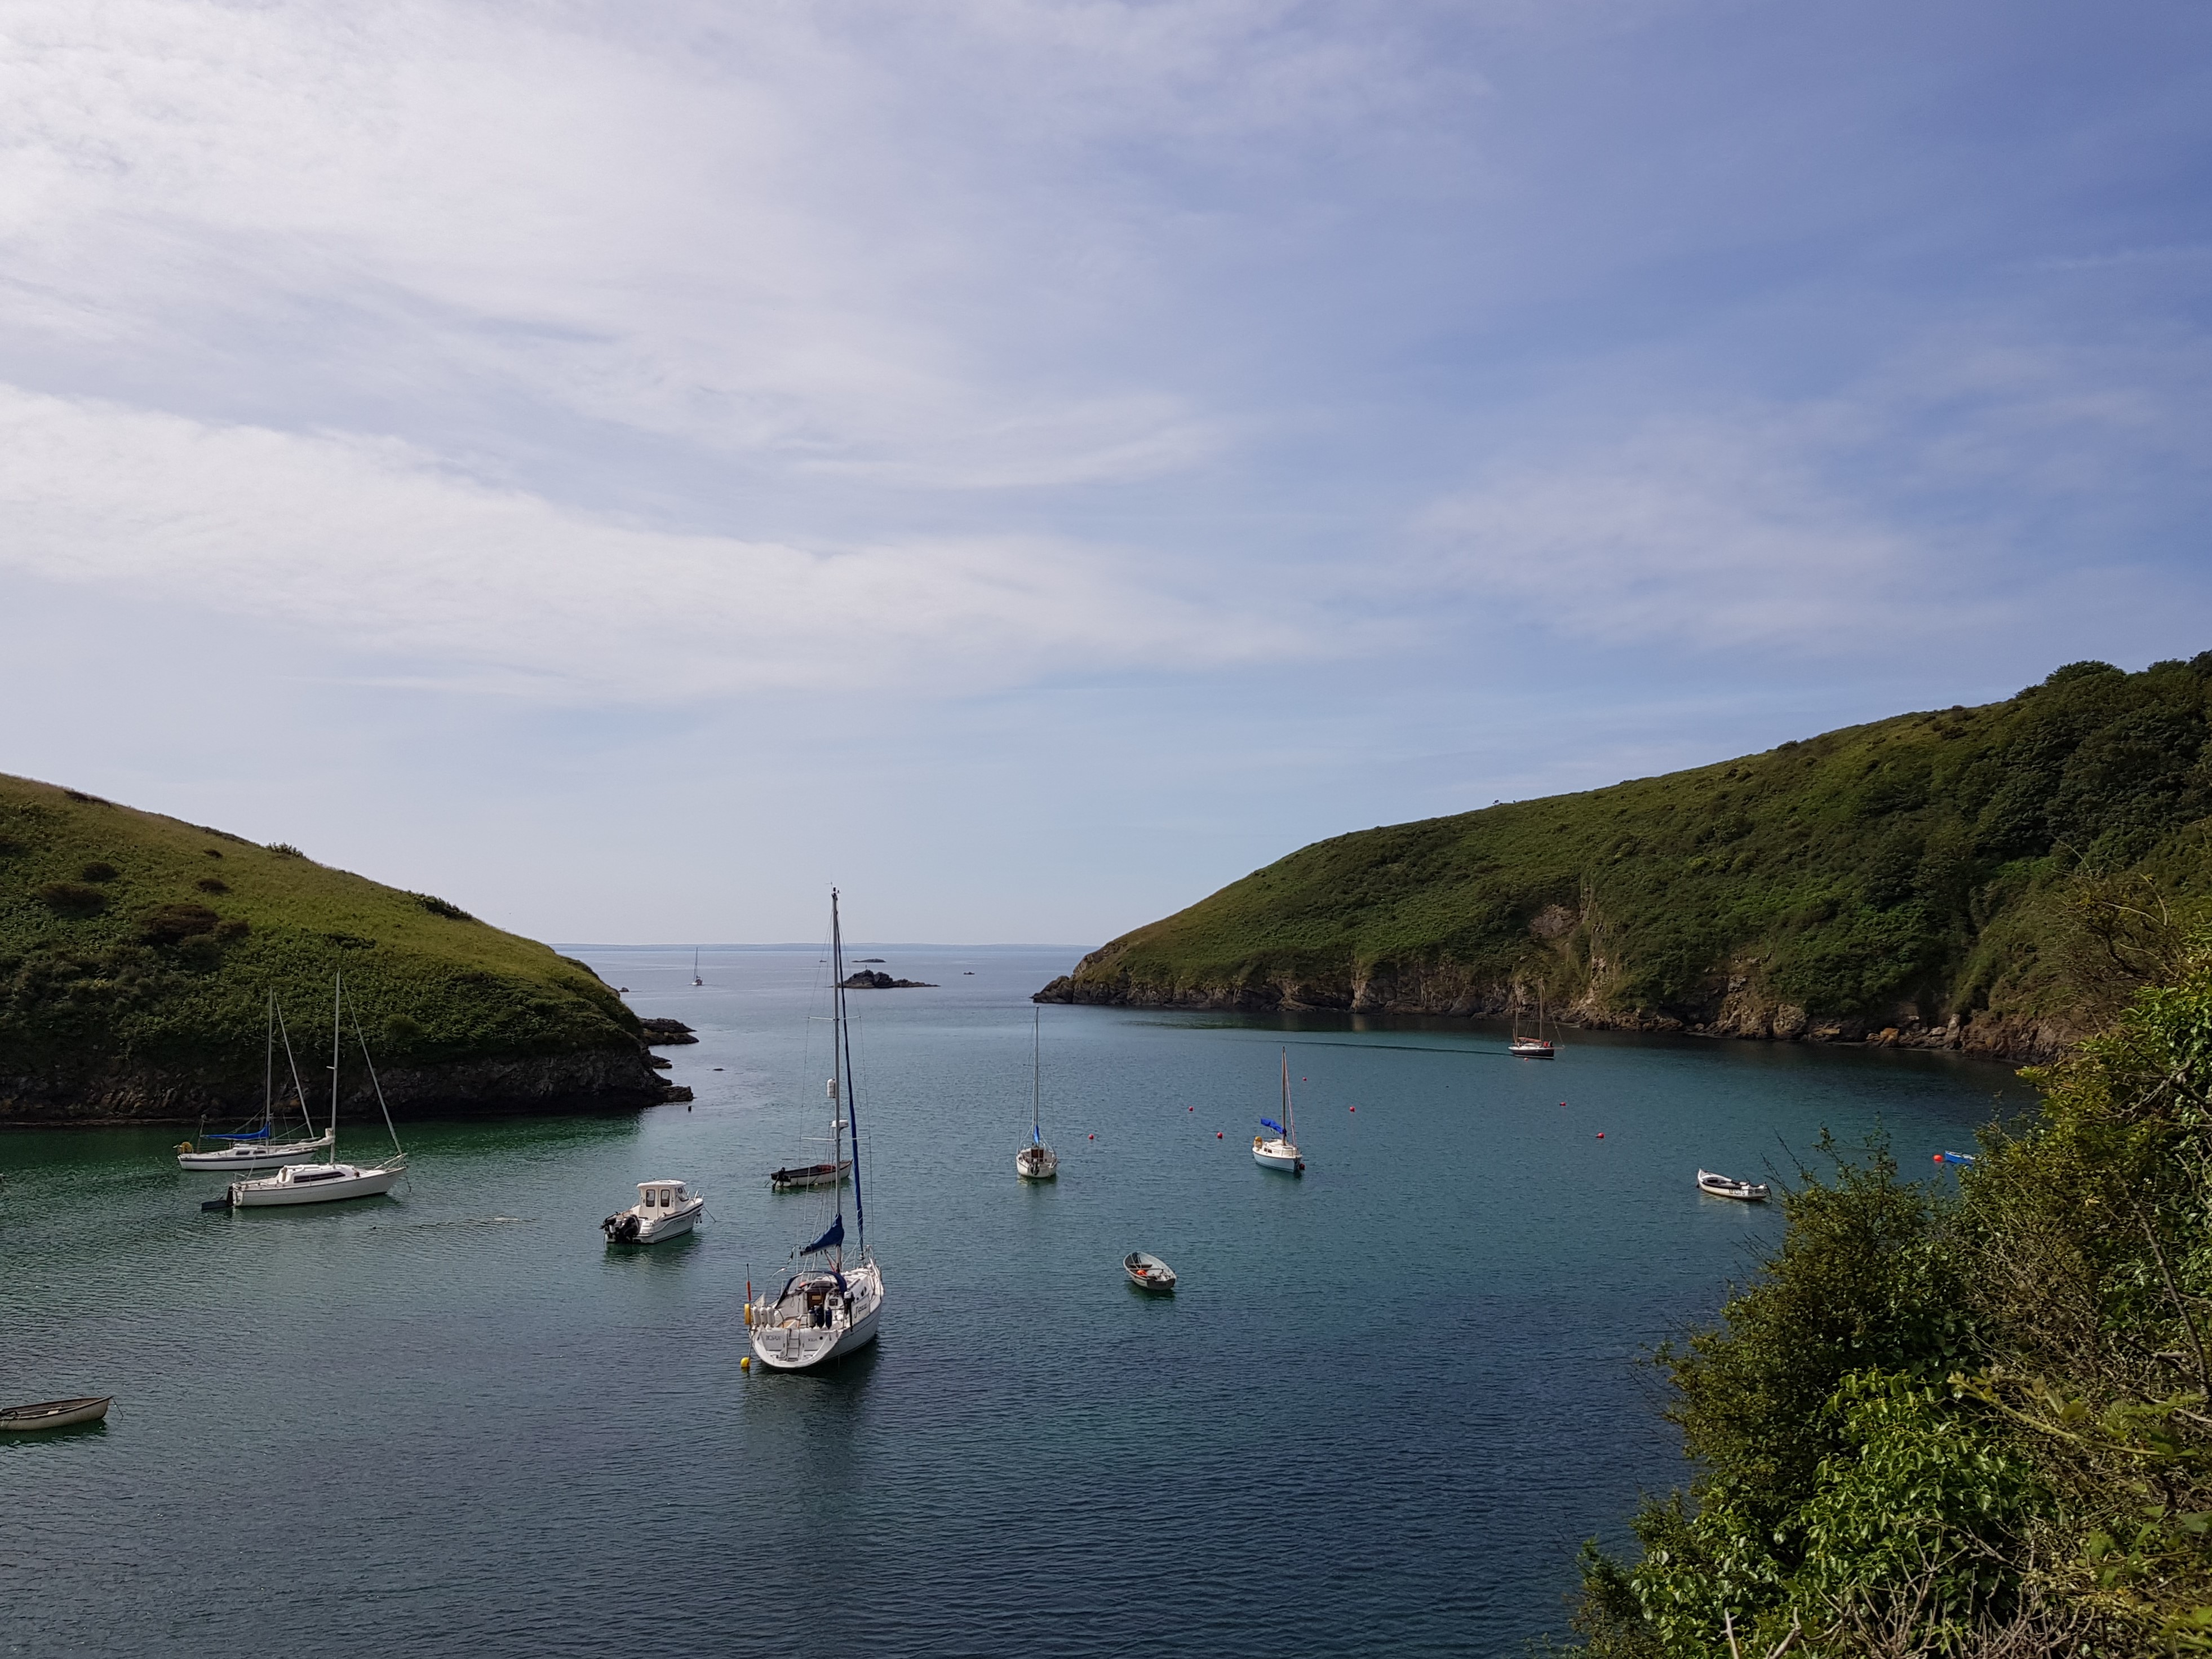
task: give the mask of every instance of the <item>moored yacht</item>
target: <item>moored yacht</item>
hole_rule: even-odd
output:
[[[1295,1139],[1295,1122],[1287,1071],[1286,1048],[1282,1056],[1281,1097],[1282,1121],[1263,1117],[1261,1121],[1262,1130],[1273,1130],[1274,1135],[1255,1134],[1252,1156],[1262,1167],[1302,1175],[1306,1166]]]
[[[1041,1073],[1041,1011],[1033,1009],[1033,1057],[1032,1127],[1030,1139],[1018,1152],[1015,1162],[1018,1176],[1029,1180],[1048,1180],[1056,1177],[1057,1156],[1042,1138],[1040,1117]]]
[[[838,893],[833,888],[831,941],[832,988],[831,1066],[827,1091],[832,1103],[832,1142],[827,1184],[834,1196],[830,1224],[819,1236],[794,1252],[798,1259],[821,1258],[818,1265],[800,1267],[779,1291],[747,1303],[744,1315],[754,1358],[774,1370],[802,1370],[819,1366],[874,1340],[884,1297],[881,1270],[866,1249],[860,1148],[847,1009]],[[848,1254],[842,1204],[846,1184],[836,1173],[845,1165],[844,1131],[853,1130],[850,1184],[855,1208],[855,1248]]]
[[[392,1125],[356,1014],[354,1022],[365,1066],[392,1140],[393,1154],[370,1166],[337,1162],[291,1164],[266,1177],[231,1182],[224,1200],[211,1200],[203,1208],[279,1206],[324,1203],[386,1194],[406,1171],[407,1164]],[[341,974],[334,982],[333,1050],[330,1128],[323,1142],[335,1149],[341,1084],[342,1022],[346,1006]]]
[[[269,994],[267,1036],[265,1045],[264,1115],[257,1127],[210,1136],[202,1135],[177,1146],[177,1163],[186,1170],[236,1172],[274,1169],[290,1163],[299,1163],[334,1144],[331,1133],[316,1137],[283,1018],[273,991]],[[280,1036],[286,1054],[294,1090],[305,1125],[306,1138],[277,1143],[275,1137],[274,1055]],[[226,1143],[214,1149],[200,1151],[196,1141],[204,1139]]]

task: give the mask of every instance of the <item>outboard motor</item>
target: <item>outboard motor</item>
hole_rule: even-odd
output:
[[[637,1239],[641,1226],[640,1218],[634,1213],[624,1212],[605,1218],[601,1225],[610,1242],[616,1243],[634,1243]]]

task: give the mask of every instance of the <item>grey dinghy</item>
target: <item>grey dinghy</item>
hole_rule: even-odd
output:
[[[76,1398],[0,1408],[0,1431],[26,1431],[65,1427],[104,1419],[112,1396]]]
[[[1124,1269],[1130,1280],[1140,1288],[1153,1293],[1173,1293],[1177,1281],[1176,1273],[1164,1261],[1147,1253],[1133,1251],[1124,1261]]]

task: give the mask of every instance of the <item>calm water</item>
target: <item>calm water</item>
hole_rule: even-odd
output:
[[[401,1198],[319,1210],[202,1214],[216,1180],[174,1170],[174,1129],[0,1134],[0,1401],[113,1392],[105,1428],[0,1443],[0,1652],[595,1655],[641,1644],[702,1654],[1509,1654],[1562,1620],[1577,1540],[1617,1531],[1638,1491],[1680,1475],[1638,1352],[1713,1309],[1779,1216],[1695,1194],[1698,1165],[1752,1175],[1815,1139],[1887,1123],[1907,1160],[1961,1144],[2012,1082],[2000,1068],[1933,1057],[1567,1036],[1554,1063],[1508,1060],[1500,1033],[1416,1022],[1261,1022],[1058,1007],[1042,1011],[1046,1128],[1063,1158],[1057,1184],[1027,1188],[1011,1171],[1028,1116],[1030,989],[1069,965],[1073,952],[854,950],[944,988],[856,996],[869,1220],[891,1298],[878,1345],[823,1376],[740,1375],[744,1287],[780,1275],[822,1200],[766,1192],[764,1170],[805,1153],[823,1117],[816,951],[711,951],[696,991],[688,952],[586,951],[641,1012],[681,1017],[703,1040],[668,1053],[699,1100],[629,1118],[407,1127],[415,1174]],[[713,1220],[693,1241],[611,1254],[594,1224],[660,1176],[703,1185]],[[1247,1151],[1289,1041],[1307,1176],[1260,1171]],[[1178,1297],[1149,1300],[1121,1280],[1119,1258],[1142,1247],[1184,1275]]]

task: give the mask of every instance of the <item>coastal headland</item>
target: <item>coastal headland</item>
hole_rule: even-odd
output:
[[[263,1098],[266,1000],[275,992],[317,1113],[325,1112],[332,978],[341,971],[392,1110],[404,1116],[635,1109],[672,1097],[648,1060],[647,1042],[681,1040],[646,1031],[615,992],[586,964],[484,923],[439,896],[405,891],[321,865],[289,846],[268,846],[46,783],[0,775],[0,1124],[187,1121],[258,1111]],[[357,1063],[349,1067],[347,1109],[375,1110],[368,1080]],[[359,1051],[349,1023],[349,1059]]]
[[[1553,1020],[1577,1026],[1754,1038],[1942,1048],[2015,1061],[2046,1059],[2102,1023],[2137,981],[2130,960],[2155,933],[2203,908],[2212,878],[2212,757],[2206,753],[2212,652],[2130,674],[2102,663],[2074,663],[2002,703],[1905,714],[1705,767],[1597,789],[1344,835],[1306,847],[1174,915],[1115,939],[1035,994],[1042,1001],[1255,1012],[1313,1010]]]

